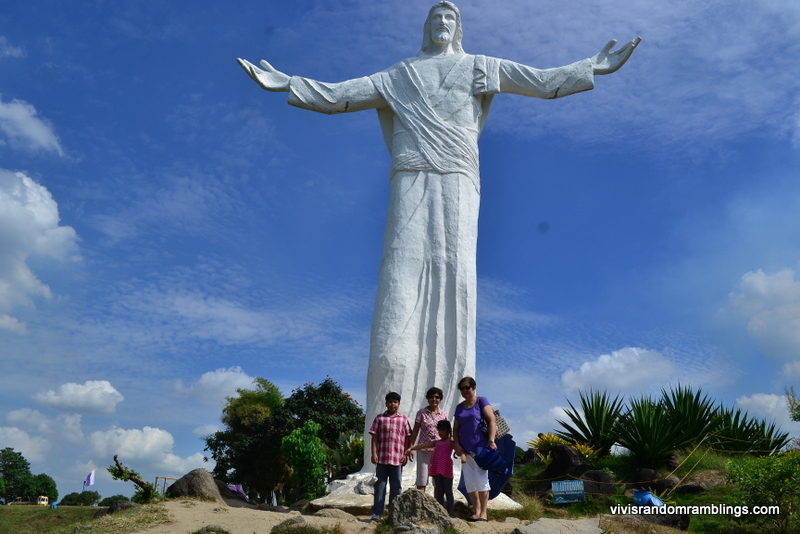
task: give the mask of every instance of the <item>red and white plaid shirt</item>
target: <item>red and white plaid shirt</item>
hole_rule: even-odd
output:
[[[411,435],[411,427],[407,417],[398,412],[390,416],[386,411],[375,418],[369,430],[373,440],[377,440],[378,463],[380,464],[397,466],[402,465],[405,453],[406,438]]]

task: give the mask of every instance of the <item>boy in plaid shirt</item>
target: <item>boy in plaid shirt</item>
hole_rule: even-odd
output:
[[[378,520],[384,511],[387,479],[390,486],[390,495],[389,504],[401,493],[401,486],[402,466],[407,462],[406,451],[410,446],[411,426],[406,416],[398,412],[401,398],[397,392],[390,392],[385,397],[387,410],[376,417],[369,429],[371,437],[371,462],[376,465],[376,473],[377,481],[374,487],[374,501],[371,519]]]

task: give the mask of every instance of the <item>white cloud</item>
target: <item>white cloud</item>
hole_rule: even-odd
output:
[[[63,151],[52,127],[47,121],[39,117],[35,108],[26,102],[16,99],[10,102],[3,102],[0,94],[0,133],[4,134],[12,146],[32,150],[38,150],[53,151],[63,157]]]
[[[65,439],[70,442],[77,443],[82,441],[84,437],[81,427],[81,422],[82,416],[79,414],[61,414],[53,419],[49,418],[37,410],[26,408],[12,411],[6,414],[6,421],[11,425],[40,434],[44,434],[54,439],[59,440]]]
[[[635,392],[645,390],[653,382],[666,382],[676,373],[676,367],[660,353],[656,351],[632,347],[628,347],[609,354],[602,355],[595,360],[583,363],[577,371],[571,369],[562,374],[561,384],[565,391],[587,390],[591,388],[601,390],[605,389],[614,392]]]
[[[0,328],[21,334],[26,333],[25,324],[8,314],[15,306],[33,306],[32,297],[52,298],[51,289],[39,280],[27,264],[29,256],[49,257],[60,259],[77,260],[77,236],[73,228],[59,225],[58,206],[47,189],[22,173],[0,169]]]
[[[0,330],[5,330],[21,335],[27,335],[27,328],[24,322],[21,322],[15,318],[10,316],[11,315],[3,314],[0,317]]]
[[[125,429],[114,427],[106,431],[98,431],[91,434],[90,441],[93,453],[105,458],[111,458],[115,455],[119,455],[119,459],[123,464],[135,465],[136,470],[142,472],[151,471],[158,472],[160,476],[173,475],[180,476],[198,467],[211,468],[213,464],[204,463],[202,454],[198,452],[184,458],[176,455],[172,452],[174,445],[174,439],[171,433],[162,429],[146,426],[142,429]]]
[[[13,57],[17,58],[24,57],[25,53],[23,49],[18,47],[13,46],[10,44],[5,36],[0,36],[0,59],[7,57]]]
[[[181,392],[188,393],[196,397],[203,403],[209,406],[220,406],[226,397],[235,395],[237,389],[252,389],[254,377],[247,375],[238,365],[227,369],[221,368],[205,373],[193,384],[187,387],[179,380],[176,384],[176,389]]]
[[[51,448],[51,444],[48,440],[43,438],[30,436],[27,432],[15,427],[0,427],[0,442],[4,448],[9,447],[20,453],[30,462],[40,462],[45,460],[46,454]]]
[[[116,405],[125,399],[107,380],[86,381],[83,385],[75,383],[68,383],[61,385],[57,391],[52,390],[40,392],[33,396],[36,401],[44,405],[61,410],[88,413],[111,413],[115,411]]]
[[[731,302],[735,308],[749,316],[748,332],[760,345],[761,349],[767,354],[780,357],[795,358],[800,354],[800,283],[794,279],[795,272],[791,269],[784,269],[774,274],[767,274],[761,270],[745,273],[740,281],[739,292],[730,295]]]
[[[773,421],[785,431],[789,430],[795,432],[800,429],[800,424],[791,420],[785,396],[772,394],[757,393],[751,396],[744,396],[737,398],[736,402],[738,406],[747,411],[749,415],[766,419],[769,423]]]
[[[795,360],[797,361],[789,362],[783,365],[782,370],[782,374],[789,378],[800,378],[800,360]]]

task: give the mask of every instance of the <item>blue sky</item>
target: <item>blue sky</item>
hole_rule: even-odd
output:
[[[60,493],[79,491],[85,474],[98,467],[97,490],[104,496],[133,490],[104,473],[114,454],[149,478],[179,476],[204,463],[201,436],[217,429],[224,398],[260,376],[285,391],[331,376],[358,399],[364,398],[369,329],[387,201],[389,160],[374,111],[328,117],[287,106],[286,95],[263,92],[239,69],[235,58],[264,59],[286,72],[332,82],[370,74],[417,53],[429,3],[315,0],[242,2],[42,2],[0,6],[0,447],[13,447],[58,482]],[[795,436],[800,426],[787,420],[783,387],[800,384],[800,97],[796,61],[800,54],[800,5],[793,1],[679,1],[473,2],[461,2],[465,51],[502,57],[539,67],[556,66],[592,56],[610,39],[644,38],[630,62],[614,75],[597,78],[595,90],[551,102],[506,94],[496,97],[481,142],[482,203],[479,233],[478,390],[506,415],[520,444],[552,428],[569,400],[588,387],[635,396],[680,383],[701,387],[715,399],[776,421]],[[402,409],[414,412],[422,399],[404,399]]]

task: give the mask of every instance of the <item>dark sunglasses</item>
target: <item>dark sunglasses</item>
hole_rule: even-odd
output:
[[[442,399],[442,397],[438,395],[430,395],[432,396],[428,396],[427,399]]]
[[[472,386],[463,386],[458,388],[461,391],[466,391],[472,389]]]

